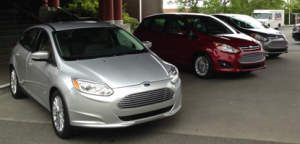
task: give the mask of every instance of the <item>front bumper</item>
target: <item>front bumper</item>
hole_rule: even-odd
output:
[[[296,41],[300,41],[300,32],[293,32],[292,35],[293,39]]]
[[[135,85],[126,87],[118,88],[113,89],[114,91],[113,95],[109,96],[99,96],[91,95],[80,92],[74,88],[63,95],[66,101],[69,113],[70,123],[73,126],[83,127],[98,128],[107,128],[126,127],[155,120],[173,115],[179,111],[181,107],[181,101],[182,97],[181,88],[181,79],[174,85],[168,80],[164,80],[151,83],[151,87],[144,87],[140,85]],[[148,91],[156,90],[162,88],[167,88],[173,91],[174,95],[172,99],[158,103],[143,106],[139,107],[122,109],[118,107],[118,103],[125,97],[132,94],[140,93]],[[132,117],[135,119],[127,120],[120,120],[124,117],[128,119],[128,117]]]
[[[214,71],[227,72],[241,72],[252,71],[266,68],[265,59],[265,54],[263,51],[259,50],[252,51],[242,52],[238,54],[234,54],[218,51],[220,50],[215,50],[214,54],[216,58],[217,59],[213,59],[214,67]],[[246,63],[242,63],[239,61],[242,56],[247,54],[251,54],[252,53],[257,53],[263,55],[263,57],[261,60],[257,61],[250,62]]]
[[[283,38],[279,38],[281,39],[276,39],[270,40],[266,42],[261,42],[262,46],[263,44],[263,49],[265,50],[266,54],[276,54],[287,53],[288,51],[288,42]]]

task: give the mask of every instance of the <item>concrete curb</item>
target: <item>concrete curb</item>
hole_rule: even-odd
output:
[[[3,89],[7,88],[11,85],[8,83],[6,84],[0,85],[0,90]]]

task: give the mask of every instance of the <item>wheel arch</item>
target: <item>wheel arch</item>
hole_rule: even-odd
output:
[[[202,54],[209,56],[212,61],[212,58],[208,52],[202,51],[198,50],[200,51],[193,52],[195,53],[193,54],[191,64],[193,65],[195,60],[197,57],[197,55]]]
[[[51,99],[53,94],[56,90],[60,91],[59,90],[57,87],[53,86],[52,86],[49,93],[49,103],[51,107]]]

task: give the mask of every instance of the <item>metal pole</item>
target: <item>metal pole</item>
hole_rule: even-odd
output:
[[[14,26],[16,29],[16,3],[14,3]]]
[[[139,15],[139,20],[141,23],[142,19],[142,0],[139,0],[139,13],[140,17]]]
[[[290,0],[289,1],[289,26],[290,24],[290,7],[291,5]]]

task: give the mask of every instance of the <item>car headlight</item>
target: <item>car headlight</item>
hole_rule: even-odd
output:
[[[216,46],[217,50],[218,49],[225,52],[234,53],[238,53],[238,50],[226,44],[219,43],[215,42],[212,43]]]
[[[300,27],[295,27],[294,30],[294,32],[300,32]]]
[[[171,70],[169,72],[169,76],[171,80],[171,84],[172,83],[174,84],[178,82],[179,78],[179,73],[178,69],[174,66],[172,66]]]
[[[84,80],[78,79],[73,78],[72,81],[73,84],[76,89],[80,91],[88,94],[104,96],[108,96],[112,94],[113,92],[113,91],[109,86],[104,83],[98,83]]]
[[[264,41],[264,42],[268,41],[268,39],[258,34],[251,34],[251,38],[252,37],[259,41]]]

